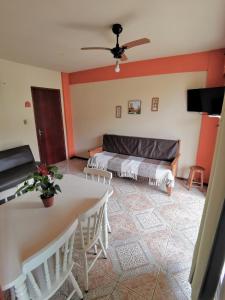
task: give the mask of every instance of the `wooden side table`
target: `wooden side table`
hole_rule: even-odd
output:
[[[203,167],[199,166],[191,166],[190,171],[190,172],[187,184],[188,186],[189,191],[190,189],[191,188],[193,184],[197,185],[201,187],[201,190],[203,190],[204,174],[205,169]],[[196,179],[196,174],[199,174],[200,176],[199,180]]]

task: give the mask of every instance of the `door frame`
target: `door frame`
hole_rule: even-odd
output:
[[[33,111],[35,127],[37,143],[38,145],[38,149],[40,161],[41,161],[41,153],[40,149],[41,147],[38,133],[37,122],[36,123],[37,118],[34,107],[33,90],[36,89],[41,90],[58,91],[59,93],[60,105],[62,117],[62,121],[64,138],[64,143],[65,153],[66,159],[68,159],[67,148],[66,136],[65,123],[65,119],[61,94],[61,89],[59,88],[52,88],[36,86],[32,86],[30,87],[31,91],[31,95],[33,107]]]

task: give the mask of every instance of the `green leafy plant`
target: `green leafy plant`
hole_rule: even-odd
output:
[[[37,171],[32,174],[28,176],[23,185],[17,190],[16,194],[25,193],[31,191],[40,191],[41,195],[40,194],[41,199],[46,199],[52,197],[59,192],[61,192],[60,186],[57,183],[56,185],[54,179],[61,179],[64,177],[63,176],[59,171],[57,167],[52,165],[47,166],[47,165],[42,164],[38,166],[37,167]]]

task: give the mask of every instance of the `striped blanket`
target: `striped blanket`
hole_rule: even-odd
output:
[[[174,187],[174,177],[171,171],[168,167],[169,163],[163,161],[148,159],[144,158],[113,153],[104,151],[96,154],[88,160],[88,166],[111,171],[116,172],[118,176],[123,177],[128,177],[137,180],[138,176],[143,177],[147,177],[149,180],[149,184],[159,186],[162,184],[166,184],[167,186]]]

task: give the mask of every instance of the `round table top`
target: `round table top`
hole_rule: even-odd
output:
[[[92,181],[73,175],[64,175],[63,179],[58,182],[61,188],[62,192],[54,196],[54,205],[49,208],[45,208],[40,198],[39,193],[33,192],[25,194],[0,206],[0,285],[4,291],[11,287],[13,283],[21,273],[23,261],[40,250],[48,244],[64,231],[77,219],[79,215],[86,211],[104,197],[107,192],[107,186],[103,184]]]

